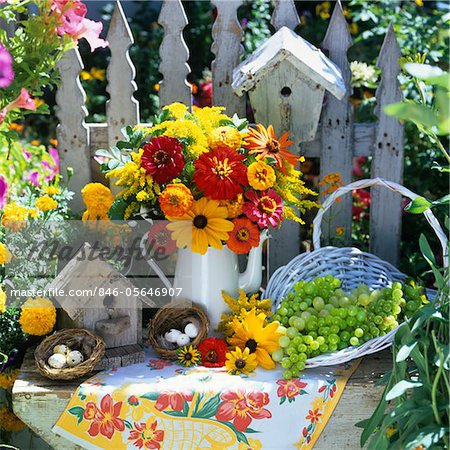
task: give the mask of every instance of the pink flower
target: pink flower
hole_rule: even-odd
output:
[[[258,224],[259,228],[266,228],[270,226],[275,227],[283,220],[283,204],[281,196],[276,193],[273,189],[269,189],[264,192],[261,192],[259,196],[255,191],[247,191],[245,194],[246,199],[250,201],[244,203],[243,210],[244,214],[252,221]]]
[[[7,202],[8,188],[8,184],[6,179],[2,176],[0,176],[0,209],[2,209],[6,206]]]
[[[0,124],[2,124],[6,116],[7,112],[6,108],[2,108],[4,109],[0,110]]]
[[[0,88],[4,88],[10,85],[14,79],[14,72],[12,68],[13,59],[11,55],[8,51],[3,44],[0,43]],[[0,0],[0,4],[2,1]]]
[[[95,22],[86,18],[87,9],[86,5],[79,0],[53,0],[53,4],[51,8],[54,14],[59,17],[61,23],[57,28],[57,33],[61,36],[68,35],[77,41],[82,38],[85,38],[88,42],[92,51],[100,47],[104,48],[108,46],[108,42],[98,37],[100,36],[103,26],[101,22]]]
[[[35,171],[28,174],[28,179],[35,187],[39,186],[39,172],[37,171]]]
[[[49,174],[45,176],[45,180],[48,181],[52,180],[59,172],[59,153],[57,149],[52,147],[51,146],[48,150],[48,151],[54,163],[54,166],[50,165],[47,161],[42,161],[42,166],[49,171]]]
[[[33,98],[30,95],[28,91],[24,88],[22,88],[20,93],[18,97],[12,102],[6,106],[6,111],[8,112],[12,110],[13,109],[17,108],[35,111],[36,109],[36,105]]]

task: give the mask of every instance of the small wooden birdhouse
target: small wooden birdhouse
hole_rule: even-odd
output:
[[[232,86],[236,94],[240,96],[248,91],[256,122],[273,125],[277,134],[290,130],[299,142],[314,140],[322,108],[325,89],[339,99],[343,98],[346,92],[345,82],[342,76],[340,69],[317,48],[286,27],[283,27],[260,47],[234,70]]]
[[[143,353],[142,344],[142,303],[155,306],[152,301],[139,295],[140,290],[136,288],[127,278],[117,271],[86,243],[85,243],[71,261],[65,266],[54,280],[46,288],[50,296],[56,300],[64,311],[64,327],[69,328],[83,328],[93,331],[104,339],[107,351],[106,356],[113,353],[117,356],[125,356],[130,353]],[[108,349],[115,349],[116,352],[108,352]],[[113,365],[126,365],[122,363]],[[119,347],[123,351],[117,351]]]

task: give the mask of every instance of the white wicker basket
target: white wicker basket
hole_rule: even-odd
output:
[[[314,278],[331,274],[342,281],[342,289],[351,290],[361,284],[366,284],[373,289],[391,285],[395,281],[404,281],[406,276],[392,265],[376,256],[351,247],[336,248],[331,245],[320,249],[321,224],[324,213],[328,210],[335,200],[345,194],[354,190],[374,186],[382,186],[411,199],[417,198],[417,194],[396,183],[380,178],[374,179],[364,179],[339,188],[325,200],[313,223],[313,251],[301,254],[294,258],[286,265],[277,269],[270,279],[267,288],[262,297],[272,299],[274,312],[278,307],[281,301],[292,289],[294,284],[300,280],[310,281]],[[358,347],[351,347],[338,351],[317,356],[306,361],[307,367],[329,366],[346,362],[385,349],[391,345],[396,329],[384,335],[373,339]],[[448,247],[447,238],[440,225],[431,210],[426,210],[424,215],[438,237],[443,249],[444,261],[447,265],[448,258],[447,251]]]

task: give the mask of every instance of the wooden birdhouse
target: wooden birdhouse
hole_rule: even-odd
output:
[[[325,89],[339,99],[343,98],[346,92],[345,83],[340,69],[317,48],[286,27],[282,27],[260,47],[234,70],[232,87],[237,95],[241,96],[248,92],[255,117],[255,121],[265,124],[271,123],[278,134],[290,130],[297,141],[301,142],[314,140],[316,133],[322,108]]]
[[[124,276],[103,259],[99,253],[94,251],[89,244],[85,243],[71,261],[65,266],[54,280],[46,287],[50,296],[56,300],[64,311],[63,318],[63,327],[68,328],[83,328],[93,331],[104,339],[106,347],[106,358],[112,358],[113,362],[104,366],[106,367],[126,365],[144,360],[145,356],[142,345],[142,304],[145,303],[150,306],[156,306],[150,299],[135,294],[140,291]]]

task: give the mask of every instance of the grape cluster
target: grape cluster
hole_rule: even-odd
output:
[[[371,339],[385,334],[398,326],[400,322],[421,307],[423,295],[420,289],[394,281],[391,287],[372,290],[366,285],[360,285],[348,294],[341,287],[341,282],[330,274],[309,282],[299,281],[282,301],[273,319],[279,321],[285,334],[279,339],[280,348],[271,355],[275,362],[280,362],[284,370],[283,375],[286,380],[296,376],[305,368],[305,361],[309,358],[353,346],[358,346]]]

